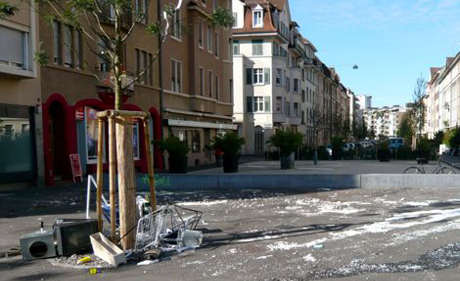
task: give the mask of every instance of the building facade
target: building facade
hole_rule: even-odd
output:
[[[350,107],[346,89],[340,82],[340,78],[334,69],[328,67],[317,58],[315,54],[317,50],[314,45],[300,34],[298,24],[291,18],[288,0],[271,0],[267,1],[257,0],[233,0],[233,13],[236,20],[233,30],[234,43],[233,48],[233,72],[235,89],[234,93],[234,121],[238,126],[239,134],[246,139],[246,144],[243,150],[243,154],[263,154],[267,149],[266,141],[278,130],[284,130],[288,129],[304,134],[304,143],[312,145],[314,138],[319,138],[319,145],[327,145],[332,137],[334,116],[340,116],[343,120],[348,119]],[[320,112],[325,121],[319,136],[314,136],[313,131],[312,112]]]
[[[103,140],[98,140],[96,112],[114,108],[114,93],[110,86],[112,77],[110,61],[103,55],[107,41],[93,33],[97,41],[89,40],[77,30],[56,19],[51,25],[41,17],[39,23],[40,39],[43,43],[41,48],[50,58],[47,65],[41,67],[41,101],[42,101],[45,171],[46,184],[50,185],[72,178],[69,154],[79,154],[83,173],[95,173],[97,158],[97,143],[103,141],[104,169],[108,169],[108,135],[107,126],[105,126]],[[149,63],[158,49],[156,36],[146,36],[145,28],[148,23],[157,20],[157,7],[153,5],[147,6],[138,5],[139,12],[147,15],[143,21],[138,24],[124,46],[123,64],[125,68],[126,83],[130,84],[133,78],[146,69],[145,75],[130,87],[122,97],[124,110],[145,111],[150,113],[150,129],[153,139],[159,140],[161,135],[161,122],[159,112],[159,62]],[[147,172],[147,162],[145,151],[144,132],[142,122],[137,121],[133,122],[133,149],[135,161],[136,172]],[[105,7],[106,13],[101,23],[106,30],[112,30],[113,20],[109,7]],[[155,167],[161,169],[163,165],[160,152],[155,145],[154,154]],[[40,7],[42,14],[52,13],[49,7]],[[132,23],[132,19],[126,18],[127,23]],[[86,30],[91,30],[90,26],[85,26]]]
[[[163,100],[163,121],[165,125],[163,133],[165,137],[174,135],[187,142],[190,148],[190,153],[188,157],[189,166],[208,164],[214,161],[211,149],[212,139],[219,133],[236,130],[236,126],[232,125],[233,99],[233,81],[232,50],[233,42],[231,30],[215,28],[208,19],[216,7],[232,10],[232,1],[226,0],[215,0],[211,1],[197,0],[183,1],[182,6],[174,17],[174,25],[172,29],[171,39],[166,41],[162,50],[162,74]],[[182,25],[193,29],[186,32],[180,29]],[[162,1],[163,4],[172,3],[176,5],[177,1]]]
[[[39,32],[38,25],[38,16],[33,5],[34,1],[27,2],[11,1],[5,1],[17,7],[18,11],[11,17],[0,18],[0,157],[0,189],[7,183],[8,188],[16,186],[42,186],[44,182],[42,134],[42,126],[40,82],[40,69],[33,59],[34,54],[37,49]]]
[[[398,105],[395,105],[391,107],[386,106],[379,108],[368,108],[363,111],[363,115],[364,121],[367,127],[368,132],[373,132],[376,137],[382,136],[387,137],[398,137],[398,128],[406,111],[406,108]]]
[[[426,109],[426,120],[423,132],[428,138],[434,138],[435,134],[440,131],[444,131],[458,127],[460,123],[460,52],[454,57],[450,57],[446,58],[446,64],[442,67],[434,67],[430,69],[430,79],[427,86],[424,98]]]
[[[356,96],[357,99],[361,110],[367,109],[372,107],[372,96],[366,95],[360,95]]]

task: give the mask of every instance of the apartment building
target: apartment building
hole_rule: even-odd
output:
[[[333,69],[329,68],[316,57],[317,50],[314,45],[300,34],[298,24],[291,18],[289,2],[285,0],[270,0],[266,1],[258,0],[234,0],[233,5],[233,12],[236,22],[233,31],[234,42],[233,71],[235,87],[234,114],[234,123],[238,125],[239,134],[246,138],[246,145],[242,152],[246,154],[263,154],[267,148],[265,142],[277,130],[289,129],[302,133],[307,144],[312,144],[313,134],[311,111],[316,110],[321,112],[327,122],[320,133],[320,145],[327,145],[332,135],[332,116],[336,113],[347,117],[349,113],[348,100],[345,87],[340,84],[340,79]]]
[[[216,7],[232,10],[232,0],[192,0],[184,1],[181,8],[174,17],[175,24],[171,38],[165,43],[162,53],[162,67],[163,105],[164,133],[165,137],[174,135],[187,142],[191,148],[188,158],[189,166],[206,164],[215,161],[210,148],[212,139],[219,133],[238,129],[232,124],[233,102],[233,69],[232,56],[233,46],[232,31],[213,27],[208,18]],[[180,29],[182,25],[193,29],[185,32]],[[177,1],[162,1],[162,4],[172,3],[176,4]]]
[[[84,26],[97,41],[90,40],[83,34],[62,22],[55,20],[51,25],[40,16],[39,25],[41,48],[50,58],[46,66],[41,67],[40,88],[42,106],[46,185],[52,185],[57,181],[71,179],[71,167],[69,161],[69,154],[79,154],[83,173],[92,173],[96,172],[97,153],[96,149],[99,141],[103,141],[104,161],[104,170],[108,162],[107,129],[105,129],[103,140],[98,140],[96,112],[114,108],[114,93],[110,86],[112,77],[110,61],[104,56],[104,46],[109,46],[104,37],[91,32],[90,26]],[[148,8],[141,0],[136,0],[136,12],[146,14],[145,18],[138,23],[123,48],[123,63],[125,67],[124,83],[131,84],[133,80],[144,68],[148,70],[143,77],[127,89],[122,98],[124,110],[147,111],[151,116],[151,131],[154,139],[159,140],[161,133],[159,72],[158,61],[148,64],[158,49],[156,36],[147,36],[145,29],[148,23],[156,21],[158,8],[152,3]],[[147,172],[143,124],[136,121],[133,125],[133,149],[135,161],[135,167],[138,172]],[[101,23],[106,30],[111,30],[114,24],[110,6],[103,6],[106,16],[101,19]],[[161,169],[163,165],[160,152],[155,145],[154,154],[155,167]],[[123,20],[123,29],[133,22],[132,17],[128,14]],[[42,15],[54,13],[48,6],[40,7]]]
[[[457,127],[460,123],[460,67],[460,52],[454,57],[450,57],[446,58],[446,64],[442,67],[434,67],[430,69],[430,80],[427,84],[426,93],[424,99],[426,107],[426,120],[424,129],[424,133],[430,138],[433,138],[438,131],[445,131]]]
[[[364,119],[368,131],[371,132],[372,131],[376,137],[382,136],[391,137],[396,137],[399,125],[405,112],[407,111],[406,108],[398,105],[390,106],[386,106],[379,108],[368,108],[363,111]]]
[[[372,107],[372,96],[368,95],[357,95],[356,97],[358,101],[361,110],[367,109]]]
[[[0,18],[0,191],[3,185],[10,188],[17,186],[42,186],[44,182],[42,138],[42,127],[40,81],[40,70],[33,58],[34,54],[37,49],[39,32],[38,27],[38,17],[33,5],[35,1],[13,1],[7,0],[6,2],[18,8],[13,17]]]

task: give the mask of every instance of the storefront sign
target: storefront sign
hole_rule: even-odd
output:
[[[76,183],[76,178],[80,178],[80,182],[82,179],[82,171],[81,167],[80,158],[78,154],[71,154],[69,155],[71,167],[72,172],[73,182]]]

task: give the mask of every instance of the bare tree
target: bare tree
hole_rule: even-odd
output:
[[[410,112],[410,116],[413,124],[415,128],[415,134],[416,146],[422,133],[423,128],[425,124],[426,110],[426,106],[423,100],[424,98],[426,87],[426,80],[421,76],[417,79],[413,94],[413,106]]]
[[[314,155],[313,159],[314,161],[314,165],[317,165],[318,159],[318,144],[320,135],[324,130],[327,124],[326,125],[326,120],[324,115],[320,108],[319,104],[316,104],[314,108],[309,112],[309,119],[312,129],[312,142],[314,150]]]

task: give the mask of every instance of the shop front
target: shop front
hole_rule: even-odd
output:
[[[64,97],[59,94],[52,94],[43,105],[44,137],[45,163],[45,175],[46,185],[50,186],[60,181],[67,181],[72,178],[69,154],[78,154],[80,159],[83,174],[93,174],[96,172],[97,156],[97,149],[99,141],[103,142],[103,156],[104,170],[108,170],[108,133],[107,124],[104,124],[102,140],[98,140],[98,121],[96,117],[97,112],[112,108],[111,103],[107,103],[102,100],[92,99],[86,99],[78,101],[75,105],[69,105]],[[138,120],[134,120],[132,125],[133,131],[133,151],[136,171],[140,173],[147,173],[147,160],[145,154],[145,144],[143,123]],[[161,137],[161,124],[160,117],[157,110],[153,107],[149,108],[151,129],[149,128],[153,140],[159,140]],[[154,160],[155,168],[160,170],[163,169],[163,164],[161,154],[157,146],[152,144],[152,151],[154,151]],[[124,104],[123,110],[141,111],[140,107],[133,104]]]

